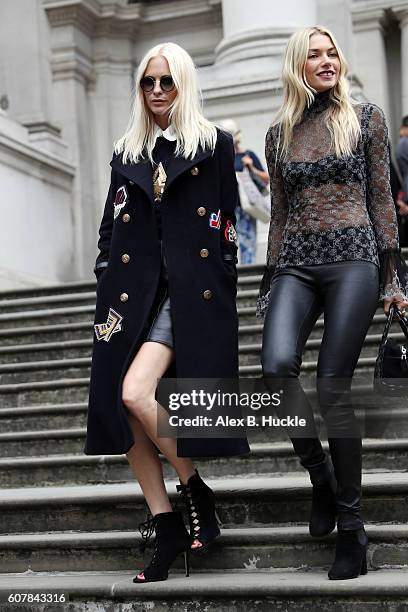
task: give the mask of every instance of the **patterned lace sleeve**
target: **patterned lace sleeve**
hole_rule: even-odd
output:
[[[265,155],[267,162],[270,179],[271,213],[271,217],[268,238],[266,268],[261,283],[259,295],[257,302],[257,317],[264,317],[268,304],[271,280],[274,272],[281,245],[288,212],[288,206],[280,167],[279,163],[275,164],[276,156],[276,128],[270,128],[267,133],[265,144]]]
[[[408,296],[408,268],[400,252],[398,240],[398,231],[395,207],[391,194],[390,179],[390,158],[387,126],[383,112],[378,107],[374,106],[369,122],[366,146],[367,170],[367,203],[370,216],[375,231],[380,261],[380,299],[389,299],[397,295]]]

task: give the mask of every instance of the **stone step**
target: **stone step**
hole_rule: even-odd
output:
[[[20,438],[21,444],[32,455],[25,455],[19,452],[12,456],[8,455],[0,459],[0,487],[5,488],[25,487],[34,485],[39,487],[48,486],[99,484],[130,481],[132,476],[127,460],[123,455],[103,456],[86,456],[81,453],[83,446],[83,437],[76,454],[59,454],[58,439],[54,444],[53,453],[46,454],[47,445],[36,447],[35,440],[31,449],[29,439]],[[291,443],[286,441],[278,442],[251,442],[251,454],[246,457],[238,457],[200,458],[194,462],[200,472],[208,477],[217,478],[237,476],[282,474],[299,471],[299,462],[293,451]],[[365,472],[393,470],[408,471],[408,438],[385,440],[363,439],[363,467]],[[161,456],[166,479],[175,476],[172,468]],[[322,445],[327,449],[327,442]],[[37,451],[40,456],[34,456]]]
[[[19,383],[40,382],[49,380],[51,374],[56,381],[67,377],[71,379],[88,377],[90,376],[91,356],[80,358],[73,358],[27,362],[0,364],[0,379],[2,383],[0,387],[0,393],[3,386],[15,383]]]
[[[93,332],[92,320],[88,316],[87,320],[77,323],[45,324],[29,326],[15,327],[0,329],[0,342],[2,347],[13,346],[19,344],[37,344],[51,342],[57,342],[75,340],[88,340],[92,338]]]
[[[152,552],[149,546],[144,560],[139,548],[142,539],[138,531],[114,531],[73,533],[65,532],[7,535],[0,536],[0,573],[92,571],[122,571],[142,569]],[[335,544],[335,532],[326,538],[312,539],[306,526],[293,526],[281,527],[236,528],[222,529],[221,534],[212,547],[211,553],[197,558],[191,557],[191,572],[244,570],[250,572],[278,569],[296,569],[329,568],[333,560]],[[408,526],[404,524],[388,525],[367,525],[367,533],[370,543],[367,557],[369,570],[408,566]],[[182,570],[184,563],[181,555],[173,565],[173,570]]]
[[[240,612],[245,610],[253,612],[343,612],[404,612],[407,596],[408,570],[404,568],[371,571],[360,579],[344,581],[329,581],[325,570],[266,570],[262,572],[246,570],[227,572],[193,572],[188,579],[175,570],[171,571],[169,580],[141,585],[131,582],[136,572],[133,565],[132,570],[124,572],[73,572],[57,574],[49,573],[4,574],[0,576],[0,599],[6,602],[11,590],[15,593],[64,593],[67,603],[59,603],[54,609],[63,612],[83,612],[87,610],[102,610],[114,612],[142,611],[153,609],[159,612],[174,612],[193,609],[197,612]]]
[[[38,381],[34,380],[23,382],[4,384],[0,384],[0,408],[20,406],[21,407],[33,404],[47,404],[81,402],[88,400],[89,377],[78,378],[56,378]],[[361,358],[358,362],[354,377],[372,386],[373,370],[375,358]],[[307,362],[302,365],[301,378],[305,387],[314,385],[316,362]],[[262,377],[261,365],[240,366],[239,373],[241,378]],[[68,371],[65,370],[65,377]]]
[[[364,379],[368,382],[372,381],[376,357],[361,357],[358,361],[355,371],[355,376],[358,377],[362,380]],[[258,362],[254,364],[250,364],[240,365],[239,372],[241,377],[262,377],[262,369],[259,358]],[[302,363],[300,376],[304,382],[308,382],[310,377],[316,374],[317,361],[304,362]]]
[[[54,430],[48,429],[40,431],[31,431],[0,433],[0,457],[27,457],[39,455],[45,455],[43,456],[64,454],[83,453],[85,438],[85,428],[71,428]]]
[[[74,403],[87,401],[89,390],[89,378],[75,379],[71,379],[51,380],[35,382],[0,385],[0,408],[6,408],[16,406],[21,407],[36,404],[55,404],[58,402]]]
[[[93,322],[91,316],[87,316],[86,320],[72,323],[67,323],[47,324],[43,323],[36,325],[26,325],[19,327],[4,327],[0,329],[0,339],[1,347],[7,348],[22,345],[28,345],[32,344],[39,345],[43,343],[55,343],[81,340],[86,341],[92,340],[93,334]],[[256,339],[260,340],[263,326],[256,321],[253,325],[246,325],[240,326],[240,334],[244,340],[253,333]],[[246,341],[252,341],[251,338]]]
[[[265,267],[264,261],[263,263],[249,264],[239,264],[237,267],[239,279],[248,276],[257,275],[262,277]],[[402,249],[403,253],[405,251]]]
[[[86,291],[71,293],[54,294],[50,295],[2,300],[0,300],[0,312],[2,316],[12,313],[18,313],[31,312],[37,309],[42,310],[62,307],[66,309],[71,307],[89,305],[95,304],[95,287],[90,291]]]
[[[53,404],[16,406],[7,405],[7,395],[5,395],[5,407],[0,408],[0,433],[55,429],[68,429],[72,427],[84,427],[86,423],[87,407],[87,402],[72,403],[68,401],[64,404],[58,403]],[[387,437],[408,437],[408,409],[405,398],[394,397],[390,408],[388,399],[373,394],[372,381],[365,385],[356,377],[353,386],[353,404],[358,409],[357,414],[364,418],[360,425],[380,434],[369,437],[382,437],[385,430]],[[310,388],[305,388],[306,393],[315,409],[315,418],[319,420],[319,410],[317,404],[316,392],[314,388],[315,381],[312,381]]]
[[[0,357],[7,354],[9,359],[12,354],[20,350],[28,353],[35,352],[49,352],[62,343],[66,344],[68,349],[75,347],[75,343],[82,342],[91,346],[93,336],[92,319],[76,323],[66,323],[51,325],[38,325],[0,329]],[[262,337],[263,324],[258,321],[250,324],[240,324],[239,331],[239,340],[241,345],[256,343],[261,343]],[[383,314],[375,315],[369,334],[382,334],[385,318]],[[323,332],[323,320],[320,318],[311,334],[310,340],[320,340]],[[395,327],[392,333],[399,333],[399,328]]]
[[[254,305],[253,306],[239,307],[238,310],[240,325],[245,326],[263,324],[261,319],[256,318],[256,309]],[[369,330],[373,333],[382,333],[386,319],[382,307],[378,306],[376,313],[373,318],[373,321]],[[320,317],[311,333],[310,337],[320,337],[324,326],[323,317]],[[399,329],[396,326],[395,329]]]
[[[59,307],[25,310],[19,310],[8,312],[0,312],[0,326],[1,330],[12,329],[16,327],[30,327],[57,324],[65,324],[83,322],[87,321],[92,322],[95,309],[95,298],[90,304],[74,305],[65,307],[57,306]],[[238,315],[242,309],[245,317],[248,315],[248,308],[240,308],[240,293],[237,297]],[[250,308],[251,321],[256,322],[255,315],[255,301]]]
[[[43,297],[78,293],[95,291],[96,285],[95,278],[83,281],[77,281],[65,283],[60,283],[49,285],[44,285],[37,287],[28,287],[19,289],[0,291],[0,304],[6,301],[21,299],[28,299],[36,297]]]
[[[48,341],[53,342],[86,339],[92,338],[92,329],[94,306],[89,305],[69,308],[58,308],[50,310],[41,310],[4,315],[0,314],[0,339],[2,347],[18,344],[40,343]],[[239,307],[238,311],[240,322],[240,339],[248,343],[261,341],[262,336],[263,322],[255,318],[255,307]],[[385,316],[379,307],[370,328],[370,333],[382,334],[385,322]],[[309,338],[321,338],[324,326],[322,316],[317,322]],[[395,326],[395,330],[399,331],[399,327]]]
[[[87,338],[68,340],[61,340],[53,342],[41,342],[0,346],[0,364],[10,364],[48,360],[58,360],[66,358],[83,358],[91,355],[93,340],[90,332]],[[248,364],[258,360],[261,352],[262,332],[256,334],[246,333],[246,325],[244,331],[240,330],[239,337],[240,354],[242,358],[242,364]],[[365,356],[373,356],[377,354],[382,335],[369,333],[366,337],[363,349]],[[304,352],[304,361],[317,360],[321,342],[321,337],[308,339]],[[391,332],[389,336],[399,341],[403,341],[405,337],[403,333]]]
[[[2,331],[4,330],[23,327],[39,327],[43,325],[56,324],[65,324],[83,322],[91,323],[95,310],[94,304],[87,304],[89,305],[74,306],[67,308],[62,307],[54,308],[12,312],[8,313],[0,313],[0,327]]]
[[[88,356],[84,357],[53,359],[43,359],[39,361],[23,361],[0,364],[0,394],[4,385],[16,383],[28,383],[32,381],[47,381],[52,370],[54,380],[65,378],[82,378],[90,376],[91,356],[88,351]],[[241,376],[261,375],[262,372],[260,362],[261,345],[244,345],[239,347],[240,371]],[[379,341],[375,338],[369,338],[356,367],[356,374],[361,370],[366,370],[374,367],[378,351]],[[306,350],[300,372],[316,372],[318,351],[312,352]]]
[[[146,518],[146,504],[137,482],[77,486],[0,489],[0,534],[70,531],[100,531],[135,530],[137,525]],[[284,474],[284,476],[240,478],[227,478],[207,481],[216,494],[218,514],[225,528],[272,526],[282,526],[306,521],[310,511],[311,487],[305,475]],[[408,474],[400,472],[363,473],[363,501],[364,515],[367,522],[405,523],[406,519],[406,500],[408,493]],[[175,481],[168,480],[166,484],[171,499],[175,501]]]
[[[0,323],[9,318],[7,315],[25,314],[28,316],[37,310],[44,311],[49,310],[51,311],[61,309],[68,310],[87,305],[94,306],[96,298],[96,284],[88,286],[88,291],[61,292],[63,293],[52,292],[51,294],[2,299],[0,293]],[[261,279],[257,276],[247,276],[243,280],[239,279],[238,283],[237,302],[240,303],[253,305],[256,301],[258,294],[259,283]]]
[[[241,365],[257,365],[260,361],[262,347],[262,343],[249,343],[247,344],[241,343],[239,348],[240,362]],[[382,337],[382,334],[370,334],[366,336],[360,356],[362,358],[377,357]],[[321,338],[313,338],[307,341],[303,354],[303,361],[306,365],[309,362],[317,362],[321,344]],[[406,340],[404,333],[390,332],[389,337],[402,342]]]
[[[244,324],[240,322],[239,332],[240,334],[240,345],[244,345],[262,342],[263,322],[258,321],[257,323]],[[385,324],[386,319],[382,310],[378,309],[376,315],[374,316],[368,332],[367,337],[374,335],[381,338]],[[315,344],[315,347],[319,345],[324,331],[324,324],[323,317],[320,317],[316,323],[310,335],[307,345],[311,346],[312,340]],[[392,328],[392,333],[400,334],[400,329],[397,325]]]
[[[36,297],[43,297],[59,295],[71,294],[75,293],[95,291],[96,285],[94,277],[87,280],[56,284],[30,288],[25,288],[12,290],[0,291],[0,304],[4,301],[22,299],[28,299]],[[238,272],[238,284],[247,284],[256,283],[258,287],[261,280],[264,266],[260,264],[241,265],[237,266]]]
[[[70,359],[89,357],[92,351],[93,339],[90,333],[88,333],[89,338],[69,340],[64,340],[53,342],[44,342],[25,344],[17,344],[0,347],[0,364],[15,364],[21,362],[31,362],[45,360],[57,360],[67,358],[72,358]]]
[[[32,313],[38,309],[42,311],[63,309],[68,310],[79,307],[89,305],[94,306],[96,298],[95,289],[91,291],[85,292],[49,295],[36,297],[29,297],[4,300],[0,300],[0,322],[9,318],[7,315],[16,314]],[[253,282],[246,282],[242,284],[238,282],[237,303],[243,306],[253,306],[256,302],[258,295],[258,288],[252,288]]]
[[[243,276],[239,274],[238,277],[238,286],[239,290],[254,290],[259,291],[260,283],[261,285],[262,275],[260,274],[250,274]]]
[[[37,431],[49,429],[53,430],[58,429],[81,428],[85,427],[86,423],[87,409],[87,402],[80,403],[52,404],[47,405],[29,406],[17,408],[13,407],[0,408],[0,433],[32,431]]]
[[[18,351],[19,345],[30,347],[33,345],[46,351],[48,347],[42,348],[44,344],[58,344],[61,342],[79,341],[88,342],[92,341],[93,335],[93,330],[92,321],[89,317],[88,320],[76,323],[66,323],[51,325],[38,325],[0,329],[0,339],[1,347],[6,353],[10,349],[11,352]],[[240,328],[239,332],[243,340],[253,333],[259,341],[261,337],[262,329],[262,325],[256,324],[254,327],[250,326],[242,326],[242,333]]]

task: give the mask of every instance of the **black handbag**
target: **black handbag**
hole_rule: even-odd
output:
[[[408,395],[408,321],[398,310],[395,304],[391,303],[376,361],[374,375],[374,386],[375,390],[382,394],[403,396]],[[407,341],[403,343],[389,337],[390,330],[394,317],[397,319]]]

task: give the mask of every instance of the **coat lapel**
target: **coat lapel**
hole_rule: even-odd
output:
[[[153,194],[152,171],[151,165],[148,160],[140,162],[136,164],[123,164],[122,162],[121,155],[114,157],[110,164],[113,169],[127,178],[139,186],[147,195],[153,203]]]
[[[142,188],[152,202],[154,201],[153,188],[152,167],[148,160],[140,162],[136,164],[123,164],[120,155],[114,157],[110,164],[112,168]],[[182,157],[175,157],[171,160],[167,169],[167,178],[164,193],[169,187],[174,180],[183,173],[194,167],[200,162],[212,155],[212,151],[199,149],[194,158],[190,159],[186,159]]]
[[[169,187],[174,180],[183,173],[190,169],[194,167],[200,162],[212,155],[212,151],[208,150],[202,150],[200,146],[194,158],[190,159],[186,159],[182,157],[174,157],[170,162],[167,171],[167,178],[165,188],[165,193]]]

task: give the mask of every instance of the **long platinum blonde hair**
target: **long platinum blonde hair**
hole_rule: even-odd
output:
[[[338,54],[340,68],[337,83],[332,89],[330,95],[332,103],[326,116],[326,124],[332,138],[332,144],[337,157],[350,155],[357,144],[361,134],[361,128],[354,107],[356,103],[351,99],[349,84],[346,77],[348,69],[346,60],[332,32],[322,26],[314,26],[297,31],[290,37],[285,54],[282,75],[284,94],[283,102],[271,125],[279,125],[279,137],[277,151],[277,157],[282,158],[286,157],[292,139],[294,126],[300,122],[305,108],[311,105],[317,92],[309,86],[306,79],[305,70],[308,54],[310,37],[314,34],[324,34],[330,38]]]
[[[145,104],[144,96],[139,84],[146,71],[147,65],[152,58],[161,56],[166,59],[177,90],[177,95],[170,110],[169,119],[177,137],[177,141],[175,154],[188,158],[193,158],[197,152],[198,147],[214,149],[217,138],[216,126],[203,117],[197,74],[192,58],[183,48],[174,43],[167,42],[155,46],[148,51],[141,61],[136,74],[135,90],[130,119],[125,133],[117,142],[115,146],[115,153],[122,153],[122,160],[125,164],[127,161],[136,163],[147,156],[152,162],[152,152],[155,142],[154,135],[156,127],[153,116]]]

